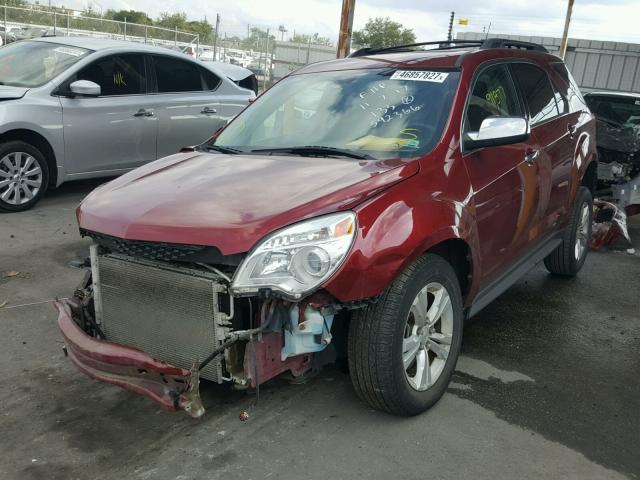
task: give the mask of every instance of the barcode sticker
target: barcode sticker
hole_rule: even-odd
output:
[[[400,80],[423,81],[429,82],[442,83],[445,81],[449,74],[445,72],[426,71],[408,70],[396,70],[389,79],[396,80]]]

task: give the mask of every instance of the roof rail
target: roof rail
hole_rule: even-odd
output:
[[[358,57],[383,53],[395,53],[417,51],[416,47],[438,45],[432,50],[440,50],[461,48],[468,47],[478,47],[479,49],[502,48],[510,48],[531,50],[545,52],[549,52],[544,46],[534,43],[522,41],[498,38],[491,38],[483,40],[450,40],[423,42],[380,48],[374,48],[366,47],[355,51],[348,56],[351,57]]]
[[[479,49],[502,48],[508,48],[521,49],[545,52],[548,53],[548,50],[542,45],[530,42],[515,40],[500,38],[490,38],[483,41]]]
[[[415,51],[415,47],[425,46],[438,45],[438,49],[463,48],[466,46],[481,46],[484,42],[481,40],[445,40],[441,41],[434,41],[409,44],[380,48],[372,48],[368,47],[362,48],[350,54],[349,57],[357,57],[382,53],[406,52]]]

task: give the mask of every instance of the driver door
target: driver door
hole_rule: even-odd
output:
[[[527,161],[527,157],[532,151],[532,147],[529,141],[509,145],[493,146],[463,152],[463,159],[469,175],[472,187],[482,264],[482,283],[484,287],[496,279],[522,255],[537,233],[540,216],[537,205],[539,192],[536,163]],[[477,132],[483,120],[491,116],[525,116],[524,109],[506,64],[495,64],[484,69],[476,76],[466,109],[463,130],[463,138],[467,132]]]
[[[65,167],[70,174],[94,173],[116,174],[156,159],[156,146],[158,121],[154,107],[153,95],[147,95],[147,80],[144,54],[118,54],[100,58],[82,69],[66,82],[62,89],[68,91],[68,85],[76,80],[89,80],[101,86],[101,95],[97,97],[61,96],[64,129],[65,157]]]

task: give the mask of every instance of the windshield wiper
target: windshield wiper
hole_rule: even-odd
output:
[[[216,151],[222,153],[229,154],[233,154],[246,153],[241,150],[229,147],[225,147],[213,144],[209,145],[207,145],[202,147],[202,149],[209,151]]]
[[[333,155],[359,159],[375,159],[372,156],[355,152],[350,150],[324,146],[291,146],[293,147],[270,148],[255,149],[250,151],[253,153],[288,153],[302,155],[302,156],[307,155],[311,156],[316,155],[322,155],[326,156]]]

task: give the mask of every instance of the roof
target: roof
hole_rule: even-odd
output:
[[[137,43],[132,41],[98,38],[90,37],[68,36],[46,36],[32,39],[28,41],[46,42],[89,49],[94,51],[98,51],[110,49],[137,51],[142,51],[168,54],[185,55],[169,48]]]
[[[463,66],[467,61],[480,62],[498,57],[509,58],[530,58],[545,62],[552,61],[560,61],[559,58],[545,52],[507,48],[491,48],[481,49],[468,46],[452,49],[435,49],[399,52],[386,52],[367,54],[359,56],[314,63],[300,68],[294,73],[311,73],[334,70],[352,70],[368,68],[457,68]]]

